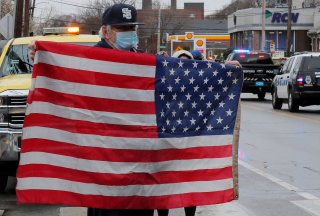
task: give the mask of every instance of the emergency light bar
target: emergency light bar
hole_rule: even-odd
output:
[[[66,34],[79,34],[79,27],[54,27],[50,28],[44,28],[43,31],[43,35],[49,35]]]
[[[79,33],[79,27],[68,27],[67,30],[69,33]]]
[[[250,53],[250,50],[240,49],[236,49],[232,52],[237,53]]]

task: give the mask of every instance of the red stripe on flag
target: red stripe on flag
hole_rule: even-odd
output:
[[[137,53],[117,50],[111,49],[107,49],[98,47],[94,47],[78,45],[63,43],[36,41],[36,46],[38,51],[41,50],[47,51],[59,54],[84,58],[106,61],[116,62],[128,64],[144,65],[155,66],[156,64],[156,59],[155,55],[141,53]]]
[[[154,84],[155,80],[154,78],[142,77],[131,76],[110,74],[80,70],[67,68],[45,64],[40,62],[37,67],[38,72],[36,76],[43,76],[55,79],[71,82],[87,84],[102,86],[108,86],[112,87],[133,89],[150,90],[154,90],[155,88]]]
[[[33,91],[32,97],[32,101],[30,96],[28,99],[29,104],[34,101],[38,101],[47,102],[62,106],[69,107],[85,109],[89,110],[111,112],[118,113],[141,114],[155,114],[156,110],[154,102],[139,101],[117,100],[112,99],[98,98],[62,93],[42,88],[38,88]]]
[[[166,209],[183,207],[188,206],[196,206],[217,204],[227,202],[234,200],[234,193],[233,189],[230,189],[222,191],[201,193],[192,193],[176,195],[159,196],[149,197],[134,196],[122,197],[115,197],[96,195],[84,195],[70,192],[47,190],[16,190],[17,194],[17,199],[19,203],[32,203],[61,204],[76,206],[88,206],[96,208],[121,209]]]
[[[63,179],[77,182],[98,184],[101,185],[117,186],[138,185],[150,185],[163,184],[187,182],[200,181],[207,181],[220,180],[232,178],[232,167],[228,167],[217,169],[212,169],[188,171],[176,171],[152,173],[134,173],[122,174],[100,173],[95,173],[83,171],[60,167],[50,165],[40,164],[32,164],[30,165],[20,165],[17,175],[18,178],[38,177]]]
[[[38,72],[38,64],[40,63],[35,64],[33,65],[32,74],[32,78],[35,78],[37,76]]]
[[[34,91],[33,90],[29,90],[29,92],[27,98],[27,104],[31,104],[33,100],[33,95]]]
[[[74,157],[83,159],[92,160],[116,162],[157,162],[173,160],[203,159],[206,158],[217,158],[232,157],[232,145],[218,146],[198,147],[183,149],[173,149],[151,150],[141,150],[119,149],[115,149],[95,147],[80,146],[72,144],[42,139],[27,139],[23,141],[23,153],[30,152],[43,152]]]
[[[87,121],[79,120],[73,120],[46,114],[30,114],[25,116],[24,127],[30,127],[37,126],[42,127],[53,128],[71,132],[74,133],[89,134],[96,135],[109,136],[120,137],[153,138],[157,138],[157,126],[138,126],[120,125],[101,123],[96,123]]]

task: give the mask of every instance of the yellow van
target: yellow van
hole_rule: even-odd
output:
[[[44,36],[24,37],[9,40],[3,48],[0,58],[0,193],[4,191],[6,187],[8,176],[15,175],[19,160],[19,155],[21,144],[22,129],[26,107],[26,102],[29,89],[31,85],[31,77],[33,62],[28,55],[28,46],[33,40],[61,42],[92,46],[97,43],[100,39],[98,35],[83,35],[79,34],[79,28],[48,28],[44,30]]]

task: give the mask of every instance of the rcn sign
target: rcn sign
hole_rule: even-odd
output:
[[[287,23],[288,21],[288,13],[284,13],[276,12],[273,13],[267,10],[266,11],[266,18],[272,17],[271,23]],[[299,13],[292,13],[292,21],[293,23],[297,23],[299,17]]]

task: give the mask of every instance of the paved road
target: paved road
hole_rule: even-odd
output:
[[[267,95],[267,100],[260,102],[252,94],[242,94],[242,112],[239,159],[240,199],[227,204],[197,208],[197,216],[313,216],[320,216],[320,159],[319,155],[320,149],[320,106],[302,108],[300,113],[289,113],[285,103],[282,110],[274,111],[271,106],[270,95]],[[33,216],[43,215],[54,216],[58,215],[65,216],[85,216],[85,208],[60,208],[56,206],[42,206],[36,205],[20,206],[15,204],[14,183],[13,178],[6,194],[0,196],[0,209],[7,209],[3,215],[8,216],[28,215]],[[184,216],[183,209],[171,210],[170,216]]]
[[[290,113],[287,108],[287,104],[284,104],[282,110],[273,110],[271,104],[271,98],[268,94],[268,100],[262,102],[258,102],[249,94],[242,94],[242,115],[240,139],[240,182],[240,189],[241,195],[239,203],[251,211],[252,215],[266,216],[287,215],[293,216],[314,215],[320,216],[320,166],[319,168],[320,160],[319,154],[320,150],[320,106],[313,106],[302,108],[300,113]],[[249,180],[246,176],[250,176]]]

